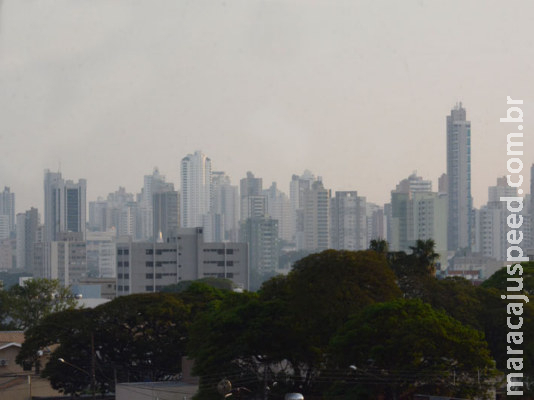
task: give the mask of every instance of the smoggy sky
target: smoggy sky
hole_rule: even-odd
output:
[[[180,158],[199,149],[211,157],[213,169],[226,171],[236,185],[249,169],[268,186],[273,180],[287,193],[291,175],[307,169],[322,177],[326,187],[336,190],[356,190],[371,202],[386,203],[394,186],[414,170],[437,186],[437,177],[446,171],[446,141],[445,118],[457,101],[462,101],[472,125],[472,190],[476,207],[487,202],[487,188],[506,172],[506,133],[515,131],[515,124],[498,123],[506,114],[506,95],[524,100],[525,181],[530,179],[529,167],[534,161],[534,68],[533,1],[375,1],[326,1],[79,0],[3,0],[0,17],[0,189],[8,185],[17,195],[17,213],[43,204],[43,169],[60,170],[67,179],[87,178],[89,202],[124,185],[129,192],[139,192],[145,176],[156,166],[179,188]]]

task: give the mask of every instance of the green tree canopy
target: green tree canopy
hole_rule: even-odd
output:
[[[50,314],[69,309],[77,308],[77,302],[70,288],[64,287],[57,280],[41,279],[31,279],[26,281],[21,285],[15,285],[11,287],[1,295],[0,300],[4,314],[4,324],[11,329],[25,330],[39,323],[41,319]]]
[[[59,344],[50,357],[50,361],[43,370],[43,376],[49,378],[53,387],[68,393],[79,393],[90,385],[90,376],[57,360],[62,358],[86,371],[91,371],[93,356],[96,362],[96,375],[99,391],[106,392],[113,386],[113,376],[120,381],[154,381],[178,374],[181,370],[181,357],[185,355],[185,348],[191,316],[190,309],[177,294],[154,293],[121,297],[90,310],[69,310],[49,315],[37,325],[28,330],[26,339],[16,361],[21,364],[34,361],[36,352],[48,346]]]
[[[351,317],[331,342],[332,365],[342,371],[353,370],[349,386],[357,386],[372,399],[381,394],[391,399],[404,397],[417,392],[459,396],[470,396],[484,393],[488,388],[485,381],[494,375],[490,353],[482,333],[464,325],[441,311],[434,310],[431,306],[419,300],[399,300],[371,305],[355,316]],[[482,378],[479,386],[479,373]]]

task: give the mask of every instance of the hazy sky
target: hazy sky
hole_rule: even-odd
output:
[[[437,186],[437,177],[446,170],[445,118],[457,101],[462,101],[472,124],[472,186],[475,205],[479,206],[487,201],[487,188],[506,172],[506,133],[514,129],[498,121],[506,113],[506,95],[525,100],[525,180],[530,180],[529,168],[534,160],[534,140],[530,120],[534,121],[534,37],[532,1],[373,1],[302,1],[59,0],[3,0],[0,18],[0,187],[9,186],[17,195],[17,213],[43,204],[43,169],[60,170],[66,179],[88,179],[88,202],[124,186],[132,193],[140,191],[144,176],[156,166],[179,188],[180,158],[199,149],[211,157],[213,169],[226,171],[236,185],[248,170],[263,178],[266,187],[274,180],[287,193],[290,177],[307,169],[323,177],[324,184],[333,190],[356,190],[371,202],[386,203],[395,184],[414,170]]]

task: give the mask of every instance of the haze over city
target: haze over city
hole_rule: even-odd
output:
[[[472,190],[475,207],[487,202],[487,188],[506,172],[506,134],[510,128],[498,120],[506,114],[506,95],[524,100],[525,126],[525,167],[534,161],[529,119],[533,109],[532,50],[530,19],[534,6],[525,0],[516,3],[455,1],[446,2],[412,1],[399,2],[345,1],[330,2],[222,1],[93,1],[89,2],[4,0],[0,17],[0,122],[0,186],[9,186],[17,196],[17,213],[34,206],[43,209],[43,169],[60,170],[66,179],[87,178],[88,202],[124,186],[127,191],[137,193],[155,166],[179,187],[180,159],[199,149],[212,159],[213,169],[225,171],[236,185],[249,169],[267,185],[274,180],[286,194],[291,176],[309,168],[332,190],[354,190],[379,205],[389,201],[391,189],[414,170],[437,187],[437,178],[446,171],[446,116],[457,102],[462,101],[472,128]],[[529,170],[525,168],[525,182],[530,182]]]

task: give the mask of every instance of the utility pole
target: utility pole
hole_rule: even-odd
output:
[[[96,400],[96,376],[95,378],[96,372],[96,357],[95,353],[94,336],[94,332],[91,332],[91,358],[92,356],[91,363],[91,376],[92,396],[92,400]]]

